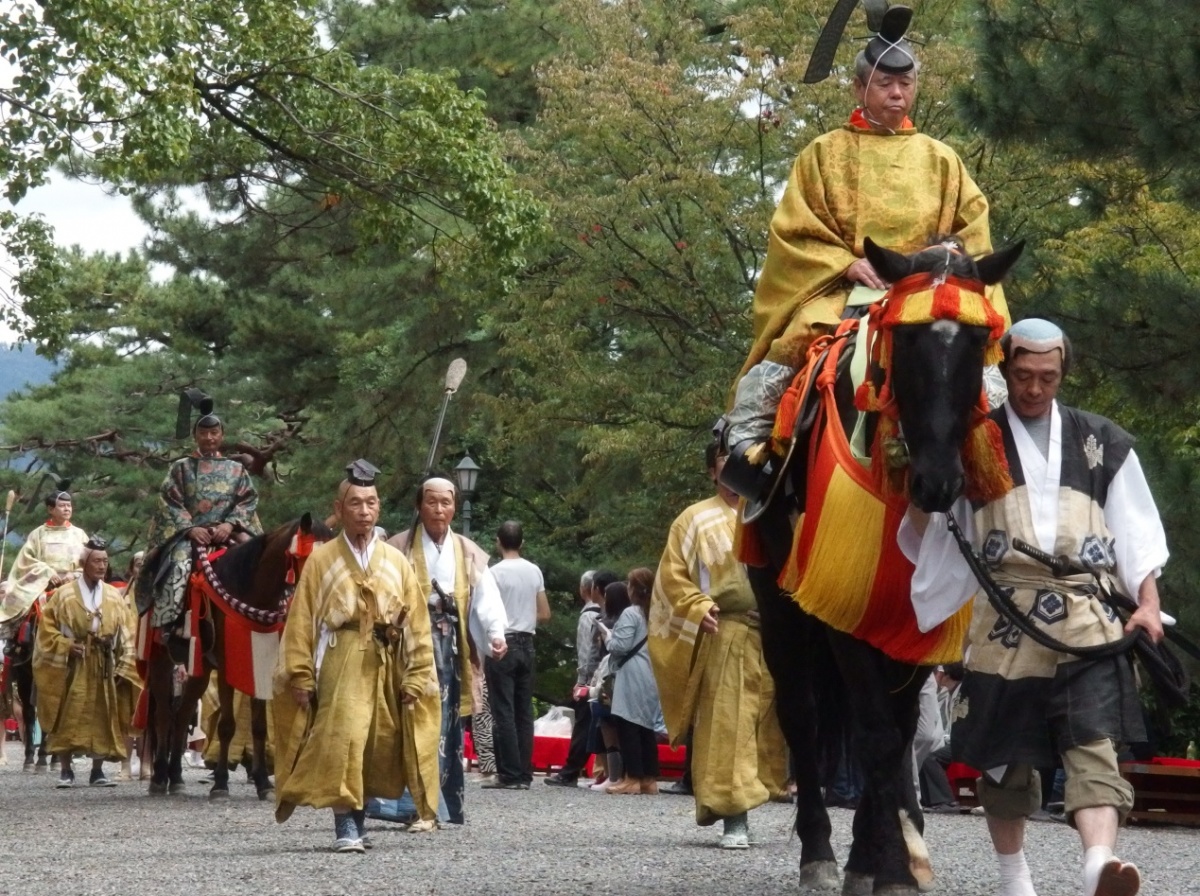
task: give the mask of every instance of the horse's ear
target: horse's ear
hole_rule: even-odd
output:
[[[312,533],[312,516],[310,512],[305,512],[300,519],[299,527],[299,531],[301,534],[308,535]]]
[[[1025,246],[1025,241],[1021,240],[1013,245],[977,260],[976,265],[981,281],[989,285],[1000,282],[1019,258]]]
[[[870,237],[865,237],[864,242],[864,249],[865,255],[881,278],[888,283],[896,283],[913,272],[913,264],[911,259],[899,253],[877,245]]]

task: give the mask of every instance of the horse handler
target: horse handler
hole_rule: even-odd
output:
[[[1046,320],[1030,319],[1016,323],[1002,341],[1008,401],[991,415],[1000,428],[1014,486],[1003,498],[973,509],[961,498],[952,511],[1001,592],[1008,593],[1019,614],[1035,622],[1040,631],[1073,650],[1103,648],[1142,628],[1156,644],[1164,636],[1156,580],[1168,557],[1163,527],[1129,435],[1107,419],[1058,404],[1055,397],[1071,361],[1070,344],[1062,330]],[[1130,662],[1126,654],[1081,657],[1037,643],[980,594],[975,602],[964,681],[954,708],[951,741],[954,758],[982,771],[978,790],[999,864],[1001,896],[1036,896],[1023,850],[1026,819],[1041,806],[1038,768],[1053,767],[1060,757],[1066,772],[1065,809],[1084,846],[1083,896],[1133,896],[1141,886],[1137,867],[1114,856],[1119,823],[1133,807],[1133,788],[1120,775],[1117,760],[1119,745],[1146,739]],[[980,588],[960,552],[944,514],[923,515],[911,507],[899,534],[900,546],[916,564],[912,597],[923,630],[969,600]],[[1043,562],[1028,554],[1028,545],[1094,572],[1056,578]],[[1138,607],[1124,624],[1096,587],[1096,581],[1133,599]]]
[[[420,811],[432,818],[437,806],[440,709],[428,610],[413,570],[402,554],[374,534],[381,507],[374,480],[379,471],[361,459],[349,465],[333,508],[343,528],[339,537],[316,548],[303,569],[283,634],[273,704],[276,736],[276,820],[283,823],[298,805],[333,809],[336,852],[362,852],[371,845],[365,836],[365,800],[370,797],[398,799],[408,787]]]
[[[93,535],[86,543],[81,554],[82,577],[55,591],[44,606],[33,659],[33,673],[38,692],[37,708],[43,729],[47,732],[48,750],[60,758],[61,770],[57,788],[74,787],[71,755],[78,752],[92,756],[93,764],[89,783],[93,786],[114,786],[103,773],[102,762],[127,760],[126,735],[140,683],[136,673],[132,632],[123,595],[103,580],[109,563],[105,542]]]

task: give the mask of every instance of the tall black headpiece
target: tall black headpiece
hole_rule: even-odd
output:
[[[212,397],[197,388],[188,388],[181,391],[177,417],[175,437],[179,439],[186,438],[190,433],[194,434],[197,428],[203,427],[207,428],[223,426],[222,420],[214,413],[214,401]],[[191,416],[193,409],[199,411],[200,416],[192,425]]]
[[[346,466],[346,481],[355,486],[369,487],[376,485],[376,477],[382,472],[367,460],[363,459],[357,459]]]
[[[915,63],[911,47],[904,37],[912,18],[912,9],[902,6],[889,6],[888,0],[861,0],[867,16],[868,27],[874,34],[866,49],[867,58],[879,70],[892,74],[902,74],[913,70]],[[837,0],[818,37],[803,79],[804,83],[818,83],[829,76],[836,52],[852,12],[860,0]]]
[[[98,535],[91,535],[85,543],[84,548],[88,551],[103,551],[107,552],[107,541]]]
[[[72,480],[63,479],[58,481],[53,489],[48,493],[44,499],[45,505],[49,508],[54,507],[60,499],[72,503],[72,497],[68,490]]]

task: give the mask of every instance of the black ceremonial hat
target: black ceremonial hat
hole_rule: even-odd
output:
[[[352,485],[366,487],[374,486],[376,477],[381,471],[368,461],[361,458],[352,462],[346,466],[346,481]]]
[[[107,551],[107,541],[98,535],[93,535],[89,537],[84,546],[88,551]]]
[[[915,67],[915,58],[911,44],[903,38],[910,25],[913,13],[911,8],[904,6],[890,6],[883,15],[877,34],[868,42],[865,52],[866,59],[876,70],[889,74],[903,74],[913,71]]]
[[[43,501],[47,507],[53,507],[60,500],[65,500],[72,503],[72,497],[68,490],[72,481],[64,479],[58,481],[54,489],[49,492]]]

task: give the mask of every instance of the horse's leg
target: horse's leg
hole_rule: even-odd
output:
[[[152,762],[152,772],[149,788],[150,795],[166,795],[170,782],[169,767],[172,744],[172,722],[174,711],[174,666],[163,648],[155,647],[149,665],[147,686],[150,690],[148,730],[152,730],[150,758]]]
[[[822,798],[819,753],[817,741],[816,706],[813,690],[814,672],[811,662],[814,653],[806,648],[812,618],[804,616],[794,602],[779,590],[771,570],[751,567],[747,570],[758,600],[764,658],[775,682],[776,708],[781,728],[792,754],[797,786],[797,810],[795,830],[801,842],[800,881],[802,886],[814,889],[837,889],[839,876],[831,841],[831,824]]]
[[[189,724],[207,687],[210,671],[206,669],[200,676],[186,678],[183,685],[181,697],[172,708],[172,742],[170,751],[169,774],[169,792],[173,794],[182,792],[186,786],[182,775],[183,757],[187,748]]]
[[[209,797],[229,797],[229,755],[230,745],[235,734],[236,724],[233,689],[226,679],[223,670],[218,667],[217,672],[218,710],[218,721],[216,735],[219,741],[219,751],[217,765],[213,773],[213,784]]]
[[[873,878],[873,893],[918,893],[918,886],[910,868],[909,852],[904,839],[900,818],[902,803],[899,785],[901,763],[907,761],[911,772],[911,728],[906,734],[898,723],[893,708],[893,699],[909,692],[915,708],[917,690],[911,690],[911,681],[894,681],[888,673],[900,668],[907,669],[912,680],[921,679],[924,668],[900,667],[871,646],[846,634],[830,630],[829,637],[845,680],[855,725],[854,749],[864,778],[864,791],[854,818],[854,837],[847,865],[847,893],[861,894],[867,878]]]
[[[25,753],[24,758],[24,771],[35,771],[34,760],[35,747],[34,738],[36,716],[32,706],[32,684],[31,663],[11,666],[12,680],[17,698],[16,705],[20,706],[22,738]]]
[[[900,799],[902,832],[909,856],[910,870],[920,886],[924,888],[932,884],[935,875],[924,838],[924,817],[920,809],[918,786],[914,780],[913,751],[912,745],[919,722],[921,691],[933,667],[917,667],[914,675],[908,671],[911,667],[894,664],[893,677],[907,678],[907,684],[891,695],[892,712],[903,739],[909,746],[901,757],[901,763],[897,773],[897,791]]]
[[[267,728],[266,701],[258,699],[251,699],[251,721],[253,745],[252,770],[251,774],[260,800],[266,800],[274,796],[274,785],[267,768]]]

